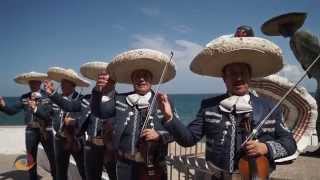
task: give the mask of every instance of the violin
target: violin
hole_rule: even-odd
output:
[[[139,167],[139,180],[161,180],[166,179],[166,174],[164,170],[164,168],[162,168],[156,163],[156,159],[155,159],[158,147],[159,144],[155,142],[145,142],[147,141],[141,139],[138,147],[140,154],[141,152],[145,162],[144,164]],[[167,66],[172,60],[173,54],[172,50],[170,54],[170,58],[169,62],[166,62],[165,64],[159,81],[150,105],[148,109],[147,110],[147,114],[145,120],[141,129],[141,131],[140,136],[145,128],[153,128],[153,123],[151,119],[151,113],[152,113],[154,109],[153,110],[156,101],[156,97],[158,93],[160,86],[160,85],[163,81],[164,77],[164,75],[166,72]]]
[[[238,166],[242,179],[247,180],[267,180],[269,175],[269,161],[267,157],[263,155],[262,155],[255,157],[251,157],[247,156],[244,152],[244,154],[240,159],[238,165]],[[244,116],[243,120],[245,132],[247,135],[251,133],[252,129],[251,128],[251,124],[250,115],[249,113],[245,115]]]
[[[70,116],[67,112],[64,118],[64,123],[62,129],[62,135],[66,138],[66,142],[64,148],[67,151],[74,152],[78,152],[81,150],[81,146],[79,141],[77,138],[77,137],[79,130],[76,126],[76,120],[71,117]]]
[[[164,171],[158,166],[156,162],[156,158],[158,147],[159,146],[158,142],[145,141],[144,139],[140,139],[139,142],[138,147],[138,151],[141,153],[144,160],[144,163],[139,166],[138,171],[139,176],[139,180],[161,180],[161,178],[164,173]],[[153,123],[146,118],[148,121],[142,129],[141,131],[142,133],[144,129],[149,128],[153,128]]]

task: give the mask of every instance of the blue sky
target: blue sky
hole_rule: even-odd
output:
[[[293,81],[303,72],[289,48],[288,40],[281,37],[268,37],[263,35],[260,30],[260,26],[268,19],[274,16],[294,11],[307,12],[308,16],[303,27],[319,36],[320,32],[319,22],[320,16],[320,1],[314,0],[299,1],[295,0],[284,0],[218,1],[207,0],[197,1],[186,0],[182,1],[148,0],[144,1],[70,0],[27,0],[0,0],[0,53],[1,81],[0,96],[17,96],[28,90],[25,86],[14,84],[13,78],[18,74],[31,71],[46,72],[49,67],[56,66],[71,68],[78,71],[81,64],[92,60],[109,62],[115,55],[129,49],[142,48],[156,49],[168,54],[172,50],[176,53],[174,58],[177,65],[177,75],[175,79],[161,87],[161,90],[170,93],[217,93],[226,91],[221,79],[200,76],[190,72],[189,65],[192,59],[203,47],[206,43],[221,35],[233,33],[236,27],[243,24],[250,25],[254,28],[256,35],[266,38],[276,43],[282,48],[287,66],[281,73]],[[303,85],[310,91],[314,91],[317,83],[313,80],[304,80]],[[121,86],[120,90],[126,90],[127,86]]]

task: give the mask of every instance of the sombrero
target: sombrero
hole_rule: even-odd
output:
[[[214,40],[207,44],[205,48],[194,58],[190,65],[191,71],[197,74],[216,77],[222,77],[222,71],[225,65],[236,63],[245,63],[251,66],[252,72],[252,77],[263,77],[277,72],[283,67],[282,60],[283,59],[281,50],[278,46],[271,42],[265,39],[256,37],[234,37],[224,36]]]
[[[27,72],[29,73],[24,73],[19,75],[14,78],[14,81],[19,84],[28,84],[30,80],[31,81],[42,81],[48,79],[48,78],[47,74],[35,72]]]
[[[308,92],[305,88],[301,87],[296,87],[285,99],[281,105],[281,107],[284,113],[284,120],[287,127],[292,131],[294,139],[296,140],[297,144],[298,151],[301,152],[312,150],[316,150],[318,144],[316,132],[316,122],[318,114],[317,109],[317,105],[316,101]],[[294,84],[287,79],[283,77],[276,75],[272,75],[262,78],[252,79],[250,83],[250,88],[252,88],[257,94],[259,96],[265,97],[277,103],[283,96]]]
[[[85,87],[89,86],[89,82],[79,76],[74,70],[70,69],[66,69],[59,67],[51,67],[50,69],[49,67],[47,74],[48,74],[48,78],[56,81],[59,82],[64,79],[72,82],[77,86]]]
[[[262,25],[261,30],[264,34],[272,36],[277,36],[281,35],[285,37],[290,36],[292,36],[294,32],[296,32],[303,24],[306,18],[307,14],[302,12],[295,12],[291,13],[285,14],[275,17],[274,17],[267,21]]]
[[[116,82],[123,83],[131,84],[131,74],[136,70],[142,69],[150,71],[153,75],[152,84],[158,84],[162,73],[166,64],[167,64],[166,72],[164,74],[163,83],[167,82],[173,79],[176,75],[175,64],[171,61],[168,56],[158,51],[149,49],[137,49],[131,50],[117,55],[109,65],[108,68],[114,78]]]
[[[96,80],[98,79],[98,75],[104,71],[108,71],[107,70],[108,63],[104,62],[88,62],[82,65],[81,65],[80,69],[80,73],[85,77],[92,80]]]

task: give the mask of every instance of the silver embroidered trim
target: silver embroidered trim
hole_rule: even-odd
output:
[[[161,119],[165,116],[162,114],[161,115],[157,115],[158,118]]]
[[[122,107],[116,106],[115,105],[115,109],[120,110],[118,111],[123,111],[123,113],[126,109]]]
[[[273,159],[276,159],[284,157],[288,155],[288,153],[286,149],[279,143],[274,141],[268,141],[265,143],[269,144],[272,150],[273,155]]]
[[[88,108],[89,106],[89,105],[82,103],[81,102],[81,106],[85,108]]]
[[[276,120],[268,120],[264,123],[267,125],[268,124],[275,124],[276,122]]]
[[[236,122],[235,121],[235,117],[231,114],[229,114],[229,117],[231,121],[231,133],[230,152],[229,168],[229,172],[233,172],[234,168],[234,159],[235,151],[234,153],[235,149],[235,126]]]
[[[125,108],[129,107],[128,106],[128,105],[124,103],[117,100],[116,103],[117,104]]]
[[[84,99],[82,99],[82,103],[88,106],[90,103],[88,100]]]
[[[205,121],[209,123],[220,123],[221,121],[221,119],[205,118]]]
[[[215,116],[221,118],[222,118],[222,115],[215,112],[209,111],[205,111],[205,115],[211,116]]]
[[[132,135],[131,150],[131,155],[134,155],[135,151],[135,143],[136,135],[137,127],[138,111],[136,107],[134,107],[134,120]]]
[[[262,128],[262,131],[265,132],[275,132],[275,128]]]

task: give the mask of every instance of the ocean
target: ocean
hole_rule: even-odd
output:
[[[186,124],[194,119],[198,110],[199,110],[200,104],[202,99],[215,96],[218,94],[173,94],[168,96],[170,97],[170,98],[173,103],[176,110],[182,121]],[[0,125],[23,125],[24,123],[23,111],[22,111],[17,114],[13,116],[9,116],[1,112],[0,113]],[[14,105],[19,99],[18,97],[5,97],[5,99],[6,103],[10,106]]]

